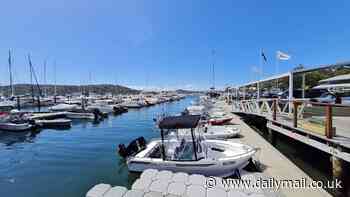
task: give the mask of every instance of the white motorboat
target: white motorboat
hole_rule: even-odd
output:
[[[75,110],[79,108],[79,106],[75,104],[67,104],[63,103],[61,104],[60,104],[50,107],[49,108],[50,111],[66,111]]]
[[[198,105],[193,105],[195,106],[190,106],[185,109],[185,111],[187,114],[196,115],[200,115],[204,113],[205,107],[206,106]]]
[[[19,132],[29,130],[34,126],[28,123],[15,123],[7,122],[3,122],[1,123],[0,124],[0,130],[15,132]]]
[[[223,125],[221,126],[209,125],[204,128],[203,135],[205,137],[208,139],[223,139],[237,137],[240,132],[240,128],[236,125]]]
[[[129,108],[139,108],[143,107],[140,103],[136,102],[125,102],[127,103],[122,103],[121,105],[126,107]]]
[[[92,110],[97,109],[101,112],[106,113],[110,113],[114,112],[114,107],[113,105],[99,104],[92,104],[86,107],[87,110]]]
[[[95,120],[95,115],[92,113],[88,113],[72,112],[67,112],[66,115],[67,118],[72,119],[80,119]]]
[[[208,125],[203,128],[201,128],[201,135],[206,139],[225,139],[237,137],[240,132],[240,129],[235,125],[226,125],[220,126]],[[184,136],[190,136],[191,134],[191,130],[189,129],[178,129],[178,131],[176,132],[171,132],[170,135],[177,136],[175,135]]]
[[[44,127],[48,128],[55,127],[70,127],[71,125],[72,120],[68,119],[60,118],[59,119],[47,120],[35,120],[35,122],[36,124],[41,126]]]
[[[244,167],[255,153],[256,149],[246,145],[227,141],[217,140],[207,140],[198,134],[196,137],[194,130],[196,128],[200,118],[200,115],[188,115],[184,116],[166,117],[159,123],[162,139],[152,141],[145,146],[142,146],[143,143],[133,143],[126,148],[121,145],[119,147],[119,155],[127,157],[127,164],[130,171],[141,172],[147,169],[169,170],[175,172],[185,172],[191,174],[195,173],[207,176],[213,176],[226,177],[232,175],[236,170]],[[164,137],[164,130],[177,130],[180,129],[191,129],[191,135],[180,136],[180,135],[173,136],[166,139]]]

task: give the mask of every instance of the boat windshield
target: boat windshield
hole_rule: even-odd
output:
[[[202,142],[202,138],[195,138],[195,143],[193,143],[191,136],[187,135],[173,135],[168,141],[168,143],[166,143],[166,152],[167,158],[168,160],[179,161],[191,161],[196,160],[196,156],[197,154],[197,160],[199,160],[205,158],[205,147]],[[195,153],[196,150],[196,154]]]

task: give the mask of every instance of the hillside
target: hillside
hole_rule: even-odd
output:
[[[132,89],[124,86],[107,84],[99,84],[95,85],[85,85],[81,86],[77,85],[56,85],[57,95],[69,95],[74,93],[79,94],[82,92],[86,93],[88,92],[102,95],[111,93],[112,94],[136,94],[140,92],[139,90]],[[31,94],[31,87],[33,87],[29,84],[16,84],[14,85],[15,95],[20,95]],[[47,95],[53,95],[54,93],[54,85],[40,85],[40,88],[43,93],[47,93]],[[6,96],[10,94],[10,87],[8,86],[0,86],[0,94],[6,95]],[[38,87],[34,85],[34,93],[37,95],[39,91]]]

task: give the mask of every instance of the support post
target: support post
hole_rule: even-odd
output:
[[[305,73],[302,73],[302,97],[304,100],[305,96]]]
[[[332,177],[334,182],[341,182],[341,185],[339,185],[343,188],[333,188],[335,193],[339,195],[339,196],[343,196],[340,194],[343,194],[345,196],[349,196],[350,192],[350,187],[349,189],[350,183],[350,179],[348,175],[350,171],[350,164],[339,158],[333,155],[331,156],[332,172]],[[342,151],[340,147],[336,148],[340,151]]]
[[[325,110],[326,110],[325,123],[325,133],[326,137],[332,139],[334,135],[332,121],[332,106],[330,105],[326,105]]]
[[[257,85],[257,98],[259,101],[260,97],[260,85],[258,80]]]
[[[246,98],[246,87],[244,85],[243,90],[243,100],[247,99]]]
[[[291,71],[289,74],[289,94],[288,98],[290,102],[292,101],[293,97],[293,82],[294,84],[293,79],[293,74]],[[293,112],[292,111],[292,107],[293,106],[289,105],[289,113]]]
[[[194,133],[193,128],[191,128],[191,133],[193,145],[193,149],[196,162],[198,160],[197,153],[196,145]]]
[[[298,124],[297,126],[298,120],[298,109],[299,103],[295,101],[293,101],[293,109],[294,107],[293,116],[293,127],[297,128]]]
[[[273,102],[273,120],[276,121],[277,119],[277,99],[274,99]]]
[[[164,161],[166,157],[165,153],[164,140],[164,132],[162,128],[161,130],[161,142],[162,140],[161,148],[162,154],[162,158]]]

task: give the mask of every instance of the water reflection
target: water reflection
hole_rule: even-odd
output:
[[[0,143],[6,145],[6,146],[10,146],[15,144],[18,143],[22,143],[26,142],[29,143],[33,143],[35,138],[39,132],[40,131],[30,131],[18,132],[14,132],[0,131]]]

